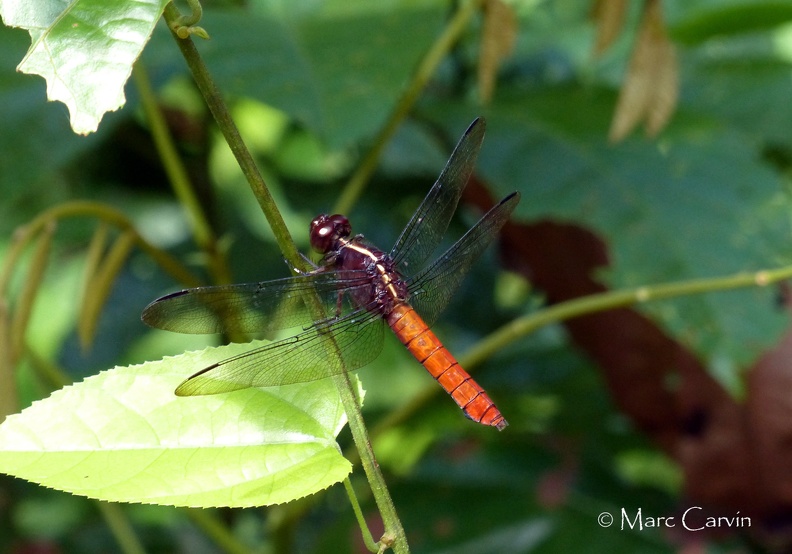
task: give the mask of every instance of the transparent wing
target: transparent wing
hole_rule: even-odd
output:
[[[267,387],[312,381],[358,368],[368,363],[378,355],[382,345],[384,321],[377,312],[364,311],[360,314],[348,316],[334,321],[320,323],[303,332],[217,363],[202,370],[183,382],[176,390],[176,394],[182,396],[217,394],[249,387]]]
[[[150,326],[169,331],[193,334],[232,332],[250,334],[310,324],[314,319],[307,307],[306,300],[316,293],[324,306],[328,318],[341,317],[358,309],[351,300],[355,291],[371,284],[364,271],[330,270],[316,273],[257,283],[202,287],[185,290],[167,295],[154,301],[145,308],[141,319]]]
[[[410,303],[418,312],[428,325],[432,324],[445,307],[472,265],[480,256],[509,219],[520,198],[519,193],[515,192],[505,198],[488,212],[464,235],[431,265],[409,280],[408,285],[411,293]]]
[[[390,254],[396,265],[396,269],[405,274],[410,274],[417,271],[439,244],[446,230],[463,191],[472,173],[484,136],[486,125],[484,118],[477,118],[469,127],[458,143],[440,176],[402,232]]]

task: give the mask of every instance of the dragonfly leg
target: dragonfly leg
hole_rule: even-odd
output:
[[[307,265],[312,268],[308,271],[304,271],[290,263],[288,259],[284,258],[284,261],[289,268],[291,272],[300,275],[309,275],[315,273],[324,269],[323,267],[316,264],[307,256],[301,252],[298,252],[300,256]]]
[[[341,316],[342,303],[343,295],[343,291],[339,291],[337,299],[337,303],[334,316],[333,314],[321,320],[315,322],[311,325],[303,327],[303,330],[307,330],[313,325],[321,327],[325,327],[328,326],[339,319]]]
[[[345,291],[341,290],[338,292],[336,306],[336,317],[340,317],[342,311],[343,303],[343,298],[344,292]]]

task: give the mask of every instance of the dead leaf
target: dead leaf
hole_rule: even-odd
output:
[[[596,22],[597,32],[594,48],[594,52],[595,56],[602,54],[616,39],[623,26],[628,6],[627,0],[598,0],[595,5],[592,16]]]
[[[478,84],[480,101],[486,104],[491,100],[494,90],[498,72],[504,60],[510,56],[513,50],[517,33],[517,22],[512,8],[500,0],[487,0],[484,5],[484,20],[478,66]]]
[[[678,98],[678,72],[675,50],[666,32],[660,0],[647,0],[636,43],[621,90],[609,133],[609,141],[614,142],[622,141],[642,120],[646,119],[646,132],[648,136],[654,136],[665,127],[673,112]]]

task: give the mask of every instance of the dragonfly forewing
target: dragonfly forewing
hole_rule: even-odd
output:
[[[373,360],[379,353],[382,346],[384,322],[378,313],[363,311],[332,321],[322,322],[294,336],[271,343],[209,366],[186,380],[176,390],[176,394],[182,396],[218,394],[250,387],[269,387],[307,382],[336,375],[359,368]]]
[[[313,313],[308,307],[306,300],[311,301],[315,294],[324,305],[327,319],[342,317],[358,308],[351,303],[351,292],[370,285],[365,271],[329,271],[257,283],[192,288],[171,294],[154,301],[144,309],[142,316],[144,322],[153,327],[174,332],[194,334],[227,333],[253,334],[300,326],[306,327],[314,321]]]
[[[440,176],[408,223],[398,239],[390,254],[398,270],[413,275],[437,247],[446,231],[464,189],[473,171],[484,136],[486,125],[485,120],[479,118],[472,123],[458,143]]]

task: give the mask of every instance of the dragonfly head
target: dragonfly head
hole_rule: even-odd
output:
[[[349,237],[351,233],[351,226],[348,219],[344,215],[337,214],[330,216],[323,214],[313,219],[310,225],[310,242],[313,249],[320,253],[325,254],[334,248],[338,240]]]

